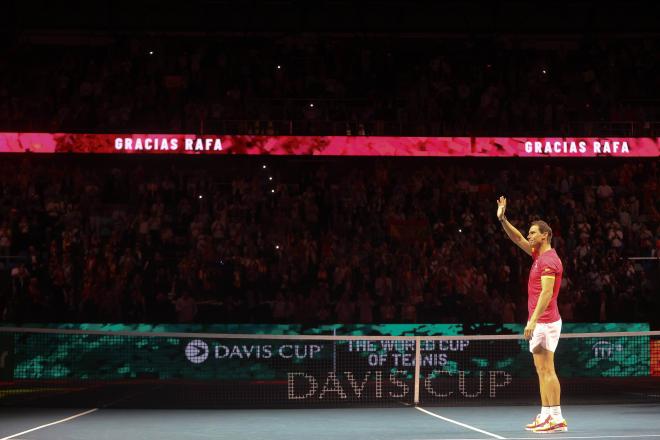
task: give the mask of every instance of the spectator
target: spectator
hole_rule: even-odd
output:
[[[194,322],[198,310],[194,299],[193,299],[188,291],[184,291],[180,297],[176,301],[176,306],[177,322],[182,323],[187,323]]]

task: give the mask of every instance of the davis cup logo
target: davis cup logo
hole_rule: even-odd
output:
[[[201,340],[197,339],[188,343],[185,349],[185,353],[188,360],[193,363],[198,364],[204,362],[208,358],[209,352],[209,348],[207,344]]]

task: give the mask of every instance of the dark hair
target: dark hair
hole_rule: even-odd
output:
[[[548,233],[548,242],[550,242],[552,238],[552,230],[548,224],[544,221],[540,220],[536,220],[531,223],[533,225],[531,226],[536,225],[541,233]]]

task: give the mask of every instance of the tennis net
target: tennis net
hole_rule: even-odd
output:
[[[516,335],[454,336],[366,336],[169,333],[18,328],[0,328],[0,406],[94,407],[251,408],[263,407],[435,405],[504,404],[535,404],[538,399],[538,383],[527,341]],[[619,332],[613,333],[563,334],[555,356],[557,372],[562,384],[562,402],[600,403],[605,402],[660,401],[660,332]]]

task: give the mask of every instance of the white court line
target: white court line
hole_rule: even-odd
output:
[[[71,420],[88,414],[94,412],[98,410],[98,407],[72,416],[67,418],[36,427],[28,430],[7,436],[0,439],[1,440],[7,440],[11,439],[18,440],[15,437],[41,429],[58,424],[66,422]]]
[[[414,408],[429,415],[440,419],[444,421],[452,423],[460,426],[480,433],[485,434],[494,438],[502,440],[505,440],[505,437],[500,436],[478,428],[456,421],[439,415],[426,410],[420,407],[416,407]]]

